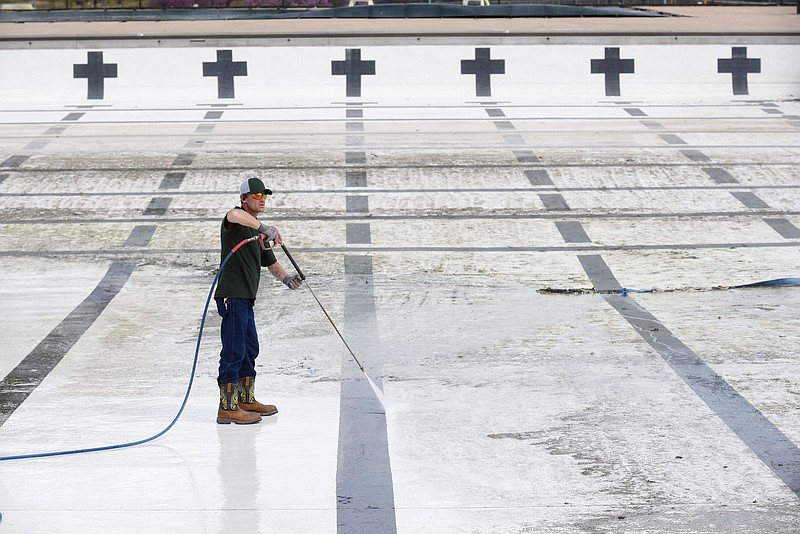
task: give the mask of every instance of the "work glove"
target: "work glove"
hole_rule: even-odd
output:
[[[268,226],[261,222],[258,231],[263,234],[268,241],[274,241],[279,243],[279,234],[277,230],[274,226]]]
[[[303,282],[302,278],[298,275],[288,275],[283,279],[283,283],[288,287],[293,290],[299,288]]]

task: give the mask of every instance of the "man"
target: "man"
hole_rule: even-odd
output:
[[[245,239],[260,235],[261,239],[244,245],[233,254],[220,274],[215,296],[218,311],[222,318],[221,331],[222,349],[220,355],[218,382],[220,390],[220,401],[217,417],[218,424],[249,424],[259,422],[262,417],[277,414],[276,406],[260,403],[255,398],[255,361],[259,352],[259,344],[255,325],[253,308],[259,285],[261,267],[266,267],[272,275],[292,290],[301,287],[302,279],[296,275],[289,275],[272,252],[259,245],[271,241],[277,245],[282,242],[280,235],[275,227],[265,225],[258,220],[258,215],[264,212],[268,195],[273,194],[259,178],[250,178],[240,185],[240,205],[228,211],[221,225],[221,259],[223,260],[236,245]]]

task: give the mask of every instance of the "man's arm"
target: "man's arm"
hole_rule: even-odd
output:
[[[268,271],[271,273],[274,278],[282,282],[288,275],[287,271],[286,271],[279,261],[267,267]]]
[[[268,271],[278,280],[291,289],[297,289],[302,285],[303,281],[299,275],[289,275],[280,262],[277,262],[267,267]]]
[[[254,217],[242,209],[234,208],[229,211],[226,215],[227,221],[233,223],[257,229],[260,227],[261,223]]]
[[[229,222],[252,228],[265,235],[267,240],[274,241],[279,244],[281,242],[280,235],[275,227],[266,225],[262,223],[255,217],[246,212],[245,210],[237,208],[232,208],[226,215],[226,220]]]

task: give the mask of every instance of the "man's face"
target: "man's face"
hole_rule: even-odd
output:
[[[265,210],[267,195],[264,193],[259,193],[255,194],[249,194],[245,195],[243,202],[249,211],[257,213],[263,213]]]

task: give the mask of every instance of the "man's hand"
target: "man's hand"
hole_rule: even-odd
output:
[[[283,283],[288,287],[293,290],[299,288],[303,282],[302,278],[298,275],[288,275],[283,279]]]
[[[277,230],[274,226],[268,226],[261,222],[258,231],[263,234],[268,241],[273,241],[279,244],[280,242],[280,235]]]

